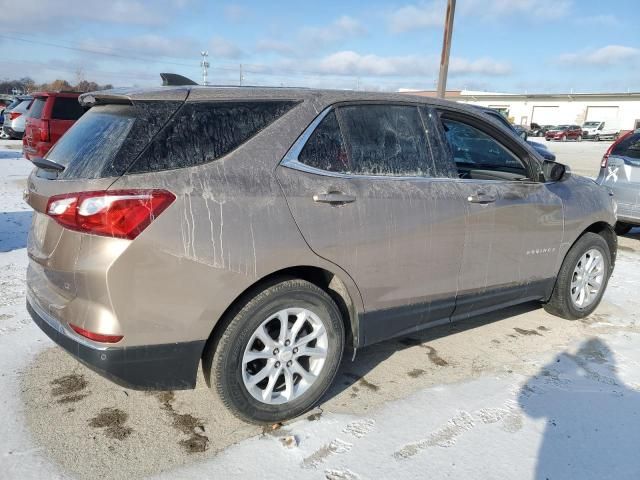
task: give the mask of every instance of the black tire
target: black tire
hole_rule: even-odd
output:
[[[345,342],[344,326],[339,308],[326,292],[312,283],[298,279],[286,279],[266,286],[232,312],[221,327],[220,332],[208,343],[203,360],[203,370],[208,384],[232,413],[246,422],[260,424],[272,424],[296,417],[316,406],[333,381],[341,361]],[[271,405],[260,401],[253,397],[244,384],[242,360],[245,349],[254,332],[266,320],[280,310],[294,306],[308,309],[320,318],[327,333],[328,345],[325,363],[315,380],[301,396],[283,404]]]
[[[591,314],[598,306],[606,289],[611,272],[611,253],[608,244],[601,235],[588,232],[577,240],[566,255],[557,278],[551,298],[544,306],[545,310],[549,313],[563,318],[573,320],[583,318]],[[594,302],[584,308],[579,308],[571,301],[571,283],[576,265],[584,254],[591,249],[596,249],[602,254],[605,266],[604,277],[601,288]]]
[[[625,235],[630,232],[633,227],[632,225],[625,223],[621,222],[617,222],[615,226],[615,233],[619,236]]]
[[[600,136],[599,135],[595,135],[594,137],[594,141],[597,142],[601,141],[600,140]]]

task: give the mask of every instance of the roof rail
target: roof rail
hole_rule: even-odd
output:
[[[179,86],[194,85],[198,85],[197,83],[190,79],[181,75],[172,73],[160,73],[163,82],[162,85],[165,86]]]

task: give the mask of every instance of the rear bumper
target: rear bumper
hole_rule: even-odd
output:
[[[73,337],[62,324],[42,310],[35,302],[27,298],[27,308],[33,320],[48,337],[86,366],[115,383],[124,387],[139,390],[156,390],[189,389],[195,388],[197,371],[205,340],[157,345],[125,347],[97,347]]]
[[[19,131],[15,130],[9,126],[3,125],[2,130],[3,128],[3,132],[9,136],[14,139],[18,139],[19,140],[23,138],[24,132],[25,131]]]

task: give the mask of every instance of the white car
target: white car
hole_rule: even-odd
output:
[[[606,122],[596,121],[589,121],[584,123],[582,127],[583,131],[582,139],[593,139],[594,141],[598,141],[602,139],[614,139],[618,137],[619,133],[619,129],[612,126],[606,124]]]

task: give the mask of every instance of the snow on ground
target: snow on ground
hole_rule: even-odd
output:
[[[364,349],[353,363],[346,360],[332,392],[317,412],[274,430],[263,431],[232,419],[201,384],[195,391],[153,395],[122,389],[93,374],[58,349],[31,322],[24,306],[25,234],[31,213],[20,197],[30,165],[0,143],[0,403],[4,412],[0,424],[0,478],[213,478],[385,479],[390,478],[592,479],[640,477],[640,457],[635,453],[640,439],[640,296],[640,258],[637,233],[621,240],[620,258],[602,306],[588,320],[567,323],[530,306],[526,306]],[[73,403],[56,395],[56,378],[81,378]],[[123,412],[122,420],[104,428],[91,423],[106,408]],[[207,438],[204,451],[184,449],[201,437]],[[110,435],[109,428],[131,430],[131,435]]]

